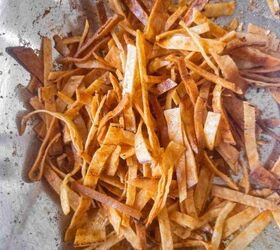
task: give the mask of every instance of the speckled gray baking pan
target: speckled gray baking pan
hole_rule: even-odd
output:
[[[49,188],[43,183],[26,183],[24,166],[28,166],[34,156],[33,152],[37,150],[38,145],[35,139],[30,140],[31,129],[22,137],[18,136],[15,116],[24,109],[24,92],[21,85],[26,85],[30,76],[11,58],[5,52],[5,48],[9,46],[27,45],[36,49],[40,48],[40,35],[46,35],[51,36],[55,33],[64,34],[77,27],[82,20],[79,16],[83,9],[73,5],[74,0],[0,0],[0,243],[0,249],[11,250],[35,250],[39,249],[43,250],[70,249],[62,241],[65,224],[69,219],[62,216],[58,203],[58,199],[52,195]],[[266,27],[280,35],[280,20],[273,19],[264,0],[247,1],[243,0],[237,0],[238,6],[236,14],[244,24],[252,22]],[[274,223],[250,246],[251,250],[272,249],[276,250],[280,249],[280,232]],[[267,118],[279,116],[278,107],[264,91],[250,91],[249,98],[255,103],[260,103],[259,107]],[[262,160],[266,159],[270,152],[271,148],[275,142],[272,140],[272,146],[267,147],[262,150]],[[224,18],[221,22],[227,22],[230,18]],[[83,1],[87,5],[91,0]]]

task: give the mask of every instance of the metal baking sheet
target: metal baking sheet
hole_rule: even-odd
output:
[[[70,218],[62,216],[57,197],[53,196],[45,183],[27,183],[26,169],[38,148],[38,143],[30,130],[21,137],[17,134],[16,116],[26,108],[24,101],[25,92],[22,87],[26,85],[29,80],[29,75],[11,58],[5,52],[6,47],[11,46],[26,45],[38,50],[40,46],[40,36],[51,36],[56,33],[63,35],[73,29],[77,30],[84,19],[81,15],[88,10],[76,4],[74,0],[0,0],[0,243],[0,248],[5,250],[16,249],[28,250],[37,249],[47,250],[60,249],[70,249],[62,241],[65,228]],[[238,8],[236,14],[240,21],[246,23],[251,22],[265,27],[275,32],[280,36],[279,29],[280,21],[271,16],[265,0],[253,1],[237,0]],[[280,235],[276,225],[272,223],[249,248],[257,250],[266,249],[280,249]],[[278,107],[264,90],[257,91],[253,90],[247,95],[263,112],[265,117],[279,117]],[[269,154],[274,143],[273,138],[270,146],[262,149],[262,158],[264,162]],[[223,18],[221,22],[227,23],[231,18]],[[88,7],[91,1],[83,1]]]

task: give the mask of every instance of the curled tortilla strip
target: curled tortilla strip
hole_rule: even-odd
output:
[[[28,119],[32,116],[39,113],[43,113],[48,114],[64,122],[69,130],[70,134],[73,144],[76,149],[78,153],[82,153],[83,149],[83,145],[82,140],[80,134],[72,120],[71,120],[66,116],[62,114],[57,112],[53,112],[46,110],[37,110],[28,114],[22,118],[21,125],[21,134],[24,132]]]
[[[106,205],[114,208],[121,212],[130,216],[138,220],[140,219],[141,215],[142,214],[138,211],[114,199],[95,190],[82,185],[76,182],[73,182],[71,186],[71,188],[82,194],[91,198]]]

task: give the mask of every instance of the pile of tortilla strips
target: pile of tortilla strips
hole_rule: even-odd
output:
[[[237,19],[233,19],[225,28],[216,24],[214,18],[233,14],[236,5],[234,1],[219,3],[210,3],[206,0],[180,1],[176,5],[167,0],[123,0],[110,0],[110,10],[105,12],[107,7],[99,0],[97,8],[100,25],[97,31],[86,21],[82,34],[66,37],[54,36],[55,49],[60,53],[56,61],[59,66],[53,64],[51,39],[43,38],[41,52],[38,56],[31,48],[14,47],[6,49],[32,76],[27,88],[31,94],[29,102],[34,110],[23,117],[21,123],[21,134],[25,129],[27,121],[36,116],[33,128],[41,142],[34,164],[30,168],[29,175],[30,181],[38,181],[44,178],[59,196],[64,214],[74,214],[65,234],[65,241],[73,242],[74,247],[89,249],[158,249],[168,250],[174,248],[245,249],[273,219],[280,228],[280,198],[277,192],[280,188],[280,160],[277,148],[273,151],[271,160],[262,165],[257,149],[270,142],[259,139],[261,134],[265,134],[277,142],[280,138],[273,130],[280,125],[278,118],[262,119],[262,112],[244,98],[247,88],[263,88],[280,104],[280,80],[277,76],[280,70],[280,47],[276,34],[250,23],[244,33]],[[243,153],[245,160],[239,160]]]

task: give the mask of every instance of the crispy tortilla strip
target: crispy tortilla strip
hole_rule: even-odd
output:
[[[162,35],[157,37],[157,45],[165,49],[176,50],[180,50],[192,52],[200,52],[200,49],[186,33],[186,32],[182,30],[178,30],[178,32],[171,32],[174,34],[171,34],[166,37]],[[224,42],[206,38],[199,38],[199,41],[201,45],[205,50],[206,53],[210,53],[210,49],[213,49],[216,53],[220,53],[224,50],[225,46]],[[194,29],[190,28],[189,30],[194,33],[195,31]]]
[[[197,186],[195,188],[194,195],[194,199],[195,205],[198,215],[204,210],[205,205],[208,198],[208,196],[211,191],[212,181],[213,175],[211,171],[207,168],[206,167],[202,167],[199,174]]]
[[[171,15],[170,15],[165,24],[165,26],[164,30],[167,31],[173,27],[176,22],[184,13],[187,9],[187,6],[185,5],[181,5],[183,6],[178,7],[175,12]]]
[[[219,249],[219,248],[222,238],[224,228],[224,224],[226,219],[230,213],[234,208],[236,205],[236,203],[228,202],[227,203],[223,208],[221,211],[221,212],[217,218],[212,236],[211,243],[214,249]]]
[[[44,176],[47,181],[55,191],[58,194],[60,194],[61,189],[60,188],[62,181],[59,177],[55,172],[56,171],[52,170],[50,166],[48,164],[44,170]],[[68,195],[70,207],[75,211],[77,210],[79,203],[79,195],[74,192],[71,190],[69,190]]]
[[[240,233],[232,240],[226,248],[226,250],[243,249],[244,249],[260,234],[271,221],[272,219],[271,212],[269,211],[264,211],[253,221]]]
[[[11,56],[21,65],[31,74],[37,78],[41,83],[44,83],[44,69],[42,60],[35,54],[34,50],[30,48],[20,47],[6,47],[6,52]]]
[[[28,119],[32,116],[39,113],[43,113],[48,114],[64,122],[69,130],[72,142],[74,146],[78,153],[81,153],[83,150],[83,145],[80,133],[79,132],[77,129],[76,125],[74,124],[72,120],[71,120],[66,116],[62,114],[57,112],[53,112],[45,110],[37,110],[32,112],[31,112],[22,118],[21,123],[21,128],[20,130],[21,134],[24,132]]]
[[[181,213],[177,211],[173,211],[169,216],[171,220],[184,227],[186,227],[192,229],[192,230],[196,228],[198,224],[199,223],[197,219],[190,216],[186,214]]]
[[[170,0],[155,0],[151,12],[149,16],[147,25],[145,26],[145,30],[144,35],[145,33],[145,38],[151,41],[155,40],[156,35],[160,34],[164,29],[165,24],[168,19],[169,16],[166,10],[167,10],[170,4]]]
[[[178,64],[179,72],[184,84],[186,90],[193,104],[194,106],[196,102],[199,95],[198,89],[196,84],[192,78],[191,78],[187,69],[186,66],[184,59],[182,59],[182,58],[178,60]]]
[[[189,188],[192,187],[197,184],[198,180],[198,169],[195,157],[191,147],[185,131],[183,129],[183,137],[184,143],[186,150],[185,154],[186,158],[186,164],[187,170],[186,168],[187,176],[187,184]]]
[[[206,145],[209,150],[213,150],[215,145],[219,144],[217,142],[217,140],[218,132],[221,119],[221,114],[219,113],[212,112],[208,112],[204,127],[204,131],[206,143]]]
[[[147,14],[138,1],[139,0],[124,0],[125,4],[127,5],[129,9],[142,24],[146,26],[149,18]]]
[[[233,82],[243,90],[243,91],[246,90],[247,85],[243,78],[241,77],[237,66],[231,57],[227,55],[219,56],[216,52],[211,50],[211,54],[221,70],[222,73],[226,80]]]
[[[194,119],[194,107],[192,104],[191,100],[189,98],[185,98],[180,102],[179,106],[181,111],[181,115],[185,128],[186,133],[192,149],[195,153],[198,153],[198,149],[197,140],[195,132]]]
[[[157,96],[159,96],[171,90],[177,86],[177,83],[174,81],[168,78],[169,79],[167,79],[163,82],[159,84],[158,84],[149,90],[151,92]]]
[[[184,147],[171,141],[168,145],[165,151],[161,160],[160,165],[162,173],[162,175],[159,181],[157,191],[156,197],[152,208],[150,211],[147,222],[148,226],[158,214],[165,205],[169,191],[170,185],[171,184],[174,165],[177,164],[177,163],[184,151]]]
[[[191,24],[194,20],[194,13],[197,11],[201,11],[208,2],[210,0],[194,0],[191,4],[191,5],[188,10],[183,19],[187,26],[190,26]]]
[[[232,91],[238,94],[242,94],[242,90],[235,84],[217,76],[203,69],[189,61],[190,60],[185,59],[186,66],[191,70],[205,78],[207,80],[214,83]]]
[[[126,200],[126,204],[129,206],[133,206],[134,202],[135,202],[136,194],[136,188],[132,185],[129,182],[135,178],[137,177],[138,165],[137,161],[136,161],[135,157],[131,157],[127,159],[127,164],[129,169],[128,172],[128,180]]]
[[[279,66],[280,62],[280,59],[264,53],[259,50],[255,48],[247,47],[243,47],[231,51],[229,52],[232,57],[237,60],[242,60],[246,62],[250,63],[250,68],[259,67],[274,67]]]
[[[209,19],[205,16],[199,11],[195,9],[193,12],[193,22],[197,24],[208,23],[210,30],[211,35],[215,36],[216,38],[220,38],[226,35],[227,33],[227,31]]]
[[[216,197],[217,197],[242,204],[264,210],[279,211],[280,209],[278,205],[274,202],[264,199],[245,194],[242,193],[237,191],[231,190],[230,189],[214,185],[212,188],[212,195]]]
[[[173,109],[165,110],[164,113],[165,118],[167,123],[169,139],[174,142],[179,144],[184,145],[183,134],[182,121],[181,117],[180,110],[179,108],[175,108]],[[183,202],[187,197],[187,184],[186,165],[186,161],[185,154],[183,154],[175,167],[176,169],[176,176],[178,185],[179,193],[179,198],[180,202]]]
[[[165,147],[168,145],[169,141],[168,131],[167,124],[166,120],[164,116],[163,110],[157,98],[158,97],[156,97],[152,95],[150,98],[151,105],[154,113],[157,120],[158,132],[160,136],[160,142],[163,147]]]
[[[125,107],[129,101],[129,99],[128,95],[124,95],[124,97],[122,99],[114,109],[109,112],[100,120],[98,130],[98,134],[102,128],[112,119],[115,117],[120,115],[123,111]]]
[[[147,145],[146,146],[146,141],[143,134],[142,127],[143,123],[141,120],[140,123],[138,127],[137,132],[135,136],[135,153],[138,160],[141,164],[150,163],[154,160],[153,159]]]
[[[109,18],[105,24],[101,26],[91,38],[76,52],[75,57],[78,57],[84,52],[98,40],[103,38],[109,34],[114,28],[123,18],[123,17],[117,14],[116,14]]]
[[[223,179],[226,184],[231,188],[237,190],[238,190],[238,186],[234,183],[232,179],[225,174],[223,173],[219,170],[217,168],[210,159],[206,152],[204,150],[203,155],[203,161],[204,165],[210,169],[214,174],[218,176],[222,179]]]
[[[260,214],[260,210],[256,208],[252,207],[249,207],[232,216],[227,219],[224,226],[223,237],[224,239],[228,237],[232,234],[246,225]]]
[[[239,168],[239,165],[238,160],[239,162],[240,153],[236,148],[229,144],[222,141],[218,147],[216,147],[216,150],[222,157],[227,163],[234,173],[238,173],[237,172]]]
[[[126,93],[133,95],[139,83],[139,79],[137,65],[137,51],[135,46],[130,44],[128,44],[127,47],[127,55],[125,71],[124,79],[123,84],[123,92]]]
[[[93,246],[95,247],[89,247],[85,249],[87,250],[94,250],[92,249],[99,250],[105,250],[110,249],[112,248],[124,239],[124,236],[122,235],[118,235],[114,233],[110,235],[108,235],[110,236],[106,238],[106,241],[105,241],[97,246],[98,247]]]
[[[134,146],[135,136],[135,134],[131,132],[124,130],[123,128],[115,127],[112,125],[110,125],[110,126],[105,137],[103,141],[103,144],[108,145],[127,145]]]
[[[256,119],[255,108],[251,106],[248,102],[244,102],[243,104],[244,112],[244,129],[245,147],[247,156],[249,163],[250,169],[253,170],[259,166],[260,164],[259,155],[257,150],[256,135],[256,129],[255,125],[256,123]]]
[[[154,124],[152,119],[152,115],[150,110],[148,92],[148,87],[145,79],[147,75],[146,64],[147,64],[146,60],[145,49],[145,40],[143,36],[143,33],[138,30],[137,29],[136,45],[137,49],[137,53],[139,68],[141,84],[142,96],[144,116],[144,121],[147,127],[148,134],[149,136],[149,140],[153,153],[153,154],[158,155],[158,151],[160,146],[159,143],[157,136],[155,133],[154,128]]]
[[[107,206],[112,207],[123,213],[128,215],[138,220],[140,219],[141,215],[141,213],[137,210],[130,207],[112,198],[93,189],[87,187],[76,182],[72,182],[71,188],[90,198],[102,203],[106,205]]]
[[[261,166],[258,166],[251,171],[250,176],[250,182],[255,185],[259,187],[272,189],[273,190],[278,190],[280,186],[280,182],[274,174],[268,170]]]
[[[98,18],[100,23],[103,25],[105,23],[106,23],[107,20],[106,9],[104,5],[104,2],[100,0],[96,2],[96,6]]]
[[[209,89],[209,84],[207,84],[203,86],[204,90],[203,91],[201,90],[198,97],[194,107],[194,124],[197,141],[199,149],[200,150],[201,150],[205,147],[205,143],[204,124],[205,120],[204,120],[207,114],[207,111],[206,106],[208,97]]]
[[[174,249],[173,248],[173,242],[171,230],[169,218],[168,213],[166,207],[164,207],[161,211],[158,216],[159,225],[161,240],[161,248],[164,250]]]
[[[217,112],[221,113],[221,122],[220,126],[221,134],[223,141],[230,144],[235,145],[236,143],[232,133],[231,129],[226,112],[225,111],[223,105],[222,91],[223,89],[221,85],[216,85],[213,91],[213,95],[212,104],[214,112]]]
[[[219,75],[219,71],[217,67],[214,64],[208,56],[201,42],[199,35],[193,32],[187,27],[183,21],[182,20],[179,24],[184,28],[192,40],[199,50],[199,51],[205,60],[205,62],[210,66],[208,67],[212,68],[216,75]]]
[[[88,133],[88,135],[85,144],[85,152],[88,152],[90,146],[96,133],[97,133],[99,121],[100,120],[99,116],[104,104],[105,104],[106,99],[105,95],[100,102],[98,107],[94,115],[93,121],[90,129]]]
[[[91,162],[89,166],[85,177],[84,178],[84,182],[83,180],[84,185],[91,187],[95,187],[97,184],[99,177],[101,174],[105,166],[105,164],[107,160],[117,147],[114,145],[102,145],[95,153],[92,158]]]
[[[208,17],[216,17],[225,16],[229,16],[233,15],[236,7],[235,1],[229,1],[231,2],[217,3],[209,3],[204,6],[204,9],[203,14]]]

